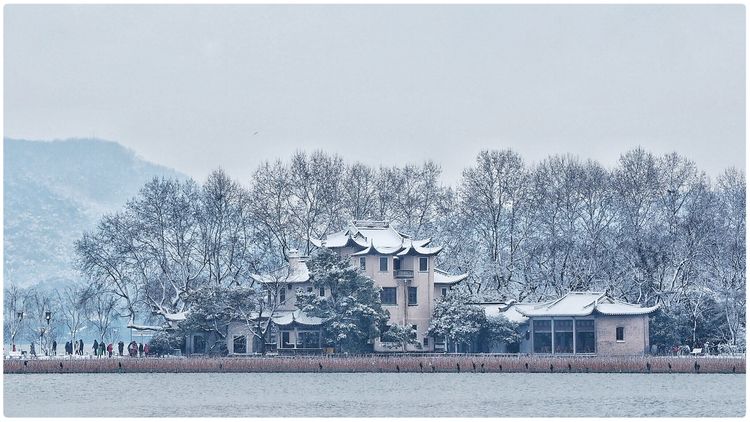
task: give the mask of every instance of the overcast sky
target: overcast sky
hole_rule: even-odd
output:
[[[210,170],[220,166],[244,181],[261,160],[288,156],[297,149],[320,149],[341,154],[347,160],[390,165],[432,159],[443,165],[445,182],[455,182],[481,149],[512,148],[534,163],[553,153],[570,153],[614,166],[621,152],[639,145],[658,154],[677,150],[714,176],[727,166],[745,167],[745,7],[740,6],[221,6],[5,6],[4,135],[34,140],[92,136],[117,141],[147,159],[203,179]]]

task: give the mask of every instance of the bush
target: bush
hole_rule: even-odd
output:
[[[183,340],[183,336],[177,332],[167,331],[163,331],[155,334],[148,343],[149,345],[149,353],[156,354],[157,356],[161,356],[169,354],[172,354],[174,349],[182,349]]]

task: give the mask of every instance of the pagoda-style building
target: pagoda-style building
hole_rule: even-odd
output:
[[[409,345],[407,351],[442,351],[446,349],[443,340],[430,338],[427,333],[436,298],[443,296],[457,283],[467,278],[468,274],[452,275],[435,267],[435,259],[442,247],[429,247],[430,239],[417,240],[396,230],[386,221],[355,220],[349,227],[344,230],[326,236],[321,239],[310,239],[315,246],[333,249],[342,256],[350,257],[353,264],[374,281],[376,286],[381,287],[381,302],[390,315],[389,323],[410,326],[416,329],[419,346]],[[390,345],[377,340],[374,345],[374,351],[381,352],[395,350]]]

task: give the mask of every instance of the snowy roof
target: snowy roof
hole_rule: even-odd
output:
[[[436,247],[432,248],[425,246],[430,243],[430,239],[415,240],[393,228],[388,221],[356,220],[351,223],[347,229],[327,235],[320,239],[311,238],[310,241],[317,247],[337,248],[348,247],[362,248],[352,255],[378,254],[383,255],[405,255],[409,254],[424,255],[434,255],[440,252],[443,247]]]
[[[588,292],[570,292],[562,297],[551,301],[535,304],[516,304],[512,306],[523,315],[529,317],[552,316],[585,316],[590,315],[596,311],[605,315],[642,315],[650,313],[658,309],[658,305],[645,308],[638,305],[630,304],[616,300],[604,293]]]
[[[500,316],[504,316],[510,321],[522,324],[528,321],[528,317],[525,316],[515,307],[520,306],[528,306],[532,304],[524,304],[492,303],[480,303],[476,305],[483,307],[486,317]]]
[[[322,318],[310,316],[300,310],[295,310],[293,311],[280,311],[271,319],[275,324],[281,326],[286,326],[294,324],[313,326],[321,325],[324,321]]]
[[[439,284],[454,284],[464,280],[468,277],[468,274],[466,273],[458,275],[452,275],[441,269],[435,268],[434,273],[434,283]]]
[[[254,274],[250,277],[262,283],[303,283],[310,280],[310,273],[305,258],[292,255],[288,257],[288,264],[268,274],[260,275]]]

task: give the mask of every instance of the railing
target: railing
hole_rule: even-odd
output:
[[[413,278],[414,274],[414,270],[394,270],[394,277],[397,278]]]

